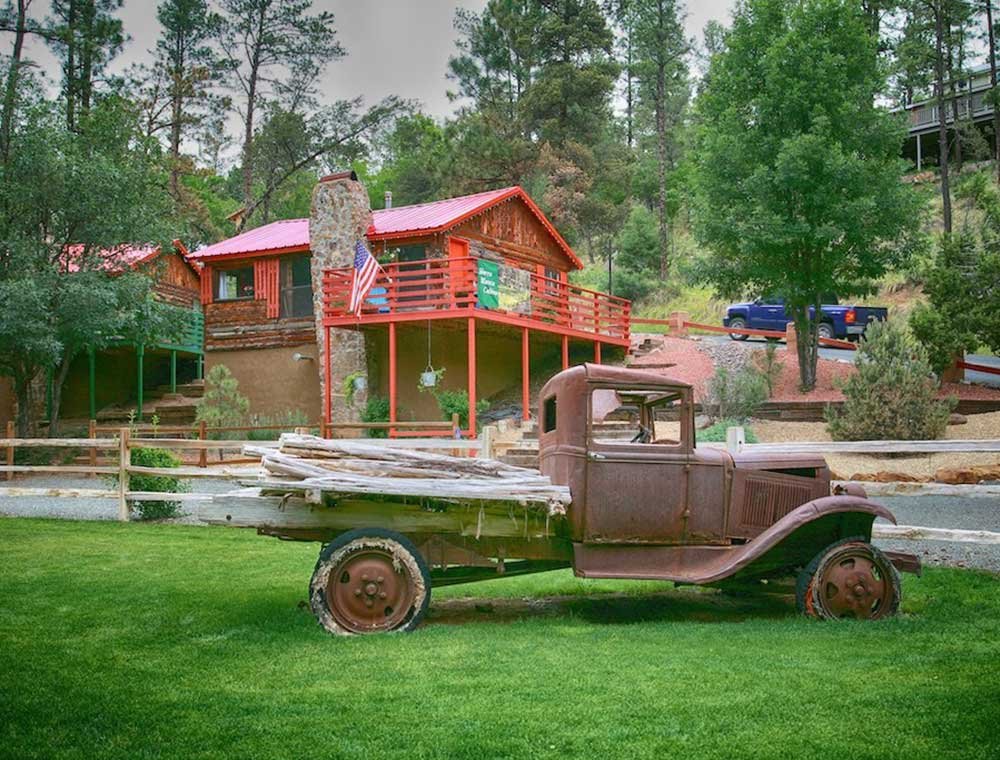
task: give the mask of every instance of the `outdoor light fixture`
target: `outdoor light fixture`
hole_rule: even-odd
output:
[[[315,361],[315,357],[311,356],[305,355],[299,352],[296,352],[292,354],[292,359],[297,362],[302,361]]]

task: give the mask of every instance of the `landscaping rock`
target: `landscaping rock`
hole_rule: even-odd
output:
[[[960,485],[973,485],[985,481],[1000,480],[1000,464],[976,466],[965,468],[940,468],[934,472],[934,481],[942,483]]]
[[[964,415],[957,413],[951,413],[949,416],[948,425],[963,425],[967,424],[968,420]]]
[[[855,481],[862,481],[883,483],[894,482],[928,482],[929,478],[919,476],[915,476],[900,472],[888,471],[880,471],[873,473],[857,473],[853,474],[850,480]]]

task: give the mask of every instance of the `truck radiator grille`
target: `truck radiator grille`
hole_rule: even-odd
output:
[[[756,535],[786,515],[797,507],[815,497],[816,483],[805,479],[799,483],[789,482],[788,478],[778,477],[759,474],[750,474],[738,479],[743,483],[735,483],[733,525],[736,535]]]

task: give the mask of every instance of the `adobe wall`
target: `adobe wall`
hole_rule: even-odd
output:
[[[224,364],[239,382],[239,391],[250,400],[250,415],[266,415],[272,417],[294,409],[302,412],[310,423],[318,422],[322,416],[321,394],[317,366],[318,351],[316,345],[311,342],[299,346],[213,351],[205,354],[205,373],[218,364]],[[293,356],[296,352],[313,359],[296,361]]]

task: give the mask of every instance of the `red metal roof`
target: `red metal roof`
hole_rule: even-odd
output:
[[[110,273],[117,273],[122,272],[129,268],[135,268],[157,257],[161,252],[161,246],[152,244],[141,245],[127,244],[123,244],[110,248],[96,250],[96,256],[100,258],[100,267]],[[64,247],[63,260],[66,271],[72,273],[80,270],[79,258],[84,254],[84,246],[80,244],[73,244]],[[173,247],[189,265],[187,249],[180,240],[173,240]]]
[[[309,250],[309,218],[278,221],[255,228],[235,236],[192,252],[189,256],[196,260],[226,256],[233,256],[241,254],[256,254],[297,250]]]
[[[372,223],[367,232],[368,240],[386,240],[403,238],[421,234],[434,234],[444,232],[501,202],[514,198],[521,200],[543,225],[577,269],[583,265],[570,247],[522,188],[515,186],[450,199],[374,211]],[[190,254],[190,258],[197,260],[220,257],[233,257],[309,250],[309,219],[290,219],[271,223],[203,248]]]

